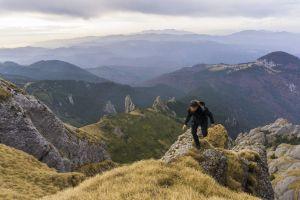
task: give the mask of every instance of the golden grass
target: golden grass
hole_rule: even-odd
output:
[[[206,138],[207,141],[215,147],[220,148],[228,148],[228,135],[227,131],[223,125],[219,124],[209,128],[208,130],[208,134]]]
[[[101,131],[97,125],[98,124],[94,124],[86,126],[81,128],[77,128],[72,126],[68,124],[65,124],[65,128],[75,135],[79,138],[83,140],[87,140],[92,143],[98,143],[102,140],[102,136],[100,133]]]
[[[89,177],[96,176],[94,175],[100,174],[106,171],[110,170],[119,166],[118,164],[114,162],[109,160],[105,160],[105,161],[99,163],[95,163],[87,164],[78,168],[76,171],[80,172],[84,174]]]
[[[130,165],[117,168],[100,175],[98,175],[84,182],[74,189],[68,189],[55,195],[43,198],[46,200],[94,200],[98,199],[105,200],[130,200],[138,200],[142,199],[149,200],[155,199],[172,200],[178,199],[183,200],[221,200],[225,199],[238,200],[256,200],[258,198],[242,193],[235,192],[225,187],[221,186],[211,177],[201,172],[198,162],[191,157],[184,157],[179,160],[171,164],[166,164],[160,161],[152,160],[140,161]]]
[[[75,186],[84,179],[84,175],[80,173],[57,173],[54,169],[50,169],[49,167],[35,159],[34,157],[23,152],[4,145],[0,143],[0,199],[7,200],[30,200],[47,195],[52,194],[67,187]]]

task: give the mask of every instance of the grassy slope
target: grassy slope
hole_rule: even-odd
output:
[[[138,162],[131,165],[118,168],[90,179],[84,182],[79,186],[73,189],[69,189],[50,197],[46,197],[45,200],[93,200],[101,198],[103,200],[135,199],[181,199],[190,200],[194,199],[205,200],[220,200],[224,199],[239,200],[251,200],[258,199],[243,193],[238,193],[221,186],[209,176],[202,173],[197,162],[190,157],[186,157],[172,164],[165,164],[159,161],[151,160]]]
[[[1,144],[0,145],[0,199],[11,200],[29,200],[51,194],[53,194],[62,189],[68,187],[75,186],[84,179],[84,175],[80,173],[58,173],[53,169],[51,169],[44,164],[40,162],[33,157],[23,152]]]
[[[121,113],[115,116],[105,117],[98,123],[86,126],[80,129],[88,132],[92,136],[91,139],[94,139],[97,135],[99,140],[103,140],[107,143],[108,150],[112,157],[113,162],[126,163],[144,159],[161,157],[167,150],[173,142],[177,139],[178,135],[182,133],[180,124],[173,119],[166,116],[160,113],[149,110],[143,110],[141,111],[137,111],[130,114]]]

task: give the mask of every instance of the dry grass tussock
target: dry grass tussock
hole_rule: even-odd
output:
[[[0,144],[0,199],[7,200],[30,200],[47,195],[55,193],[67,187],[75,186],[84,179],[84,175],[77,173],[58,173],[53,169],[51,169],[44,164],[40,162],[33,157],[23,152],[7,146]]]
[[[227,131],[225,127],[220,124],[214,126],[209,128],[208,130],[208,134],[206,138],[207,141],[215,147],[220,148],[228,148],[228,140],[229,140]]]
[[[152,160],[140,161],[130,165],[117,168],[100,175],[98,175],[84,182],[77,187],[60,192],[56,195],[45,197],[44,200],[94,200],[98,199],[105,200],[118,200],[123,199],[138,200],[143,199],[147,200],[158,199],[171,200],[175,199],[188,200],[221,200],[225,199],[238,200],[255,200],[258,198],[242,193],[235,192],[225,187],[219,185],[214,179],[207,175],[206,175],[200,170],[198,162],[191,157],[187,156],[182,158],[171,164],[166,164],[160,161]]]

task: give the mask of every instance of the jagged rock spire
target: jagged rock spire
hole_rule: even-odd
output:
[[[154,101],[152,108],[156,111],[162,112],[167,114],[171,116],[176,116],[176,113],[169,108],[166,102],[163,101],[159,95]]]
[[[165,102],[163,102],[160,96],[157,96],[155,100],[154,101],[153,106],[152,106],[154,110],[159,111],[168,111],[169,109],[167,105],[166,106]]]
[[[136,107],[134,103],[133,103],[131,98],[130,95],[127,95],[125,98],[125,113],[129,113],[134,110],[136,109]]]
[[[105,114],[112,115],[116,114],[117,112],[114,105],[113,105],[111,101],[108,101],[105,106],[103,110]]]

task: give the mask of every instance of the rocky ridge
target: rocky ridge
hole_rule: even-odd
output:
[[[290,200],[299,199],[300,195],[300,125],[294,125],[286,120],[284,119],[279,119],[275,121],[275,122],[265,126],[253,129],[248,133],[241,134],[237,137],[236,141],[239,147],[251,146],[256,148],[258,147],[267,149],[267,153],[263,153],[263,158],[268,161],[269,171],[271,175],[272,180],[272,184],[275,192],[275,198],[279,200]]]
[[[209,133],[207,138],[201,140],[201,148],[199,151],[194,149],[192,144],[193,142],[192,136],[189,130],[178,137],[178,139],[170,148],[162,158],[162,161],[169,163],[181,158],[186,155],[190,155],[196,159],[203,170],[214,178],[221,184],[235,190],[247,192],[264,199],[274,199],[274,194],[271,183],[269,179],[268,166],[266,161],[264,158],[266,152],[263,146],[235,146],[230,150],[233,144],[229,137],[225,128],[221,125],[217,125],[209,129]]]
[[[100,142],[96,143],[91,142],[87,139],[81,138],[79,136],[79,130],[67,128],[61,120],[56,117],[46,105],[38,101],[35,97],[27,95],[12,84],[1,79],[0,82],[0,86],[1,90],[8,94],[6,99],[0,101],[0,142],[7,145],[23,151],[34,156],[40,161],[46,163],[49,167],[53,167],[60,171],[71,171],[77,167],[89,163],[98,162],[111,158],[105,149],[105,144]]]

